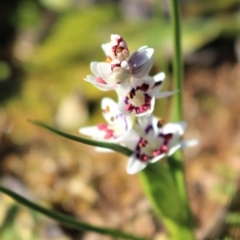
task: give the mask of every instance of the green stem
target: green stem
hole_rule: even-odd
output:
[[[178,121],[182,120],[182,90],[183,68],[182,54],[181,43],[181,24],[180,9],[180,5],[179,0],[170,0],[171,12],[173,35],[174,44],[173,69],[174,70],[173,77],[173,89],[178,89],[180,90],[179,94],[176,94],[173,98],[171,117],[171,121]],[[176,185],[177,190],[179,194],[181,202],[183,214],[187,224],[190,232],[192,233],[188,239],[194,239],[192,218],[191,215],[186,188],[184,172],[183,163],[183,155],[181,151],[177,151],[175,154],[168,159],[168,162],[170,170]]]
[[[92,231],[96,232],[100,234],[103,234],[115,237],[114,239],[119,238],[129,239],[136,240],[147,240],[144,238],[139,237],[126,233],[125,233],[116,229],[112,229],[99,227],[91,225],[73,218],[64,214],[59,213],[42,207],[24,198],[8,189],[1,186],[0,187],[0,192],[2,192],[11,197],[16,201],[21,204],[44,215],[53,219],[60,223],[61,223],[71,228],[78,229],[80,229],[84,231]]]
[[[171,109],[171,121],[178,121],[182,120],[182,82],[183,66],[182,61],[181,40],[181,36],[180,15],[180,11],[179,0],[170,0],[172,24],[173,34],[174,47],[173,66],[173,89],[178,89],[181,91],[173,97],[173,101]],[[184,202],[186,201],[186,195],[184,175],[183,168],[183,156],[179,151],[173,155],[174,156],[169,158],[169,166],[172,173],[177,186],[178,191]]]
[[[174,46],[173,50],[174,54],[173,59],[173,71],[174,69],[173,77],[173,89],[176,89],[181,91],[179,93],[174,95],[173,98],[172,113],[171,120],[173,121],[177,121],[182,120],[182,83],[183,69],[182,54],[181,43],[181,39],[180,10],[179,0],[170,0],[171,12],[172,23],[173,35]]]

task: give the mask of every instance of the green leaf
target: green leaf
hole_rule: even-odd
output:
[[[175,203],[179,202],[179,197],[176,191],[176,187],[173,180],[167,165],[163,163],[157,163],[155,164],[148,164],[147,168],[140,172],[139,176],[142,183],[143,189],[148,196],[152,203],[155,210],[156,210],[157,214],[161,216],[165,216],[169,218],[176,219],[176,220],[180,218],[180,206]],[[171,205],[171,208],[168,206]]]
[[[0,233],[3,239],[15,239],[17,237],[16,233],[13,228],[14,228],[14,221],[19,211],[19,208],[16,204],[12,204],[8,209],[6,213],[1,226],[0,227]]]
[[[69,227],[76,229],[80,229],[84,231],[92,231],[98,233],[120,238],[136,240],[147,240],[144,238],[138,237],[121,231],[116,229],[104,228],[95,226],[78,220],[64,214],[59,213],[45,208],[40,206],[35,203],[32,202],[4,187],[0,186],[0,191],[11,197],[16,201],[21,204],[44,215],[49,217]]]
[[[66,12],[60,16],[54,25],[50,33],[42,44],[38,46],[36,57],[33,56],[33,61],[35,66],[41,66],[45,70],[54,67],[67,65],[68,66],[73,62],[78,62],[82,60],[86,62],[91,61],[98,56],[104,57],[103,53],[100,49],[100,45],[109,39],[109,34],[106,38],[106,28],[113,24],[118,15],[117,13],[117,9],[114,4],[97,4],[97,5],[80,8],[74,8]],[[72,44],[65,44],[70,43]]]
[[[147,168],[140,172],[140,178],[143,189],[146,195],[150,201],[153,208],[157,214],[163,222],[171,238],[171,239],[184,240],[193,239],[193,233],[189,227],[189,222],[188,213],[186,210],[187,208],[183,205],[174,180],[172,176],[171,171],[168,165],[163,163],[157,163],[155,164],[148,164]]]
[[[93,146],[110,149],[123,154],[129,157],[133,152],[133,151],[127,148],[117,144],[110,143],[92,140],[69,134],[56,129],[48,125],[37,120],[28,120],[29,122],[33,124],[44,128],[56,134],[66,138],[70,139],[74,141],[81,142],[81,143]]]
[[[227,224],[232,225],[240,226],[240,212],[231,212],[227,214],[226,220]]]
[[[0,228],[0,232],[4,231],[4,229],[11,227],[11,226],[13,223],[13,219],[15,219],[15,217],[17,214],[19,210],[19,207],[17,205],[13,204],[13,205],[9,207],[6,214],[2,224]]]

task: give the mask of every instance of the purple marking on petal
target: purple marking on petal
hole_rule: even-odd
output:
[[[136,153],[136,156],[139,160],[140,158],[140,154],[138,153]]]
[[[156,82],[152,88],[154,88],[160,86],[163,82],[164,81],[159,81],[157,82]]]
[[[127,121],[125,116],[124,120],[125,124],[125,130],[127,131],[128,130],[128,126]]]
[[[161,152],[158,148],[157,150],[152,151],[152,156],[155,157],[161,154]]]
[[[167,134],[164,135],[164,140],[168,142],[170,141],[173,136],[173,134],[171,133]]]
[[[132,113],[134,110],[136,114],[140,114],[145,112],[149,110],[151,107],[151,103],[152,97],[147,94],[148,93],[143,93],[145,90],[146,92],[149,87],[149,85],[147,84],[142,84],[142,85],[138,90],[134,88],[132,88],[130,92],[127,95],[124,100],[125,105],[125,109],[130,113]],[[136,91],[142,91],[144,98],[144,103],[140,106],[136,106],[132,103],[129,102],[129,99],[133,99],[135,97],[136,93]]]
[[[161,153],[166,153],[168,150],[168,146],[166,145],[162,145],[160,149]]]
[[[164,139],[164,143],[166,146],[171,139],[172,139],[173,135],[172,133],[166,134],[161,133],[157,136],[163,138]]]
[[[148,134],[150,130],[153,130],[153,126],[152,125],[148,125],[145,130],[145,133]]]
[[[140,147],[146,147],[146,146],[148,143],[149,142],[145,139],[141,137],[139,142],[138,145]]]
[[[146,162],[148,161],[150,157],[149,156],[145,154],[141,154],[139,159],[141,160],[139,161]]]
[[[147,92],[149,88],[149,84],[143,83],[140,88],[143,92]]]
[[[132,111],[133,111],[135,107],[131,104],[130,103],[126,105],[125,108],[130,114]]]

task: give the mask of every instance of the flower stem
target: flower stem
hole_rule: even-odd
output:
[[[176,89],[181,91],[179,93],[174,95],[173,98],[172,114],[171,119],[173,121],[178,121],[182,120],[182,89],[183,67],[182,55],[181,42],[181,26],[180,7],[179,0],[170,0],[171,14],[173,34],[174,47],[173,52],[174,52],[173,61],[173,89]]]
[[[181,24],[180,9],[180,5],[179,0],[170,0],[170,5],[173,34],[174,47],[173,66],[173,88],[181,91],[173,97],[172,109],[171,116],[171,121],[178,121],[182,120],[182,90],[183,68],[182,54],[181,43]],[[168,162],[170,170],[176,185],[177,190],[179,194],[181,201],[178,203],[182,205],[182,213],[188,226],[186,226],[191,234],[188,234],[188,238],[185,238],[190,240],[194,239],[193,226],[191,214],[187,196],[185,180],[183,164],[183,156],[182,152],[178,151],[170,157]]]

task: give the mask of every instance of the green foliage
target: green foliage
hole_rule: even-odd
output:
[[[227,224],[231,225],[235,225],[240,227],[240,212],[231,212],[227,214],[226,220]]]
[[[19,208],[15,203],[8,208],[3,221],[0,227],[0,230],[1,236],[4,240],[8,240],[15,239],[17,236],[15,231],[13,230],[14,226],[14,222],[15,218],[19,211]]]
[[[78,220],[63,214],[58,213],[50,210],[46,208],[40,206],[24,198],[8,189],[1,186],[0,187],[0,191],[11,197],[16,201],[21,204],[40,213],[53,219],[65,225],[75,229],[80,229],[84,231],[91,231],[119,238],[125,239],[140,240],[144,240],[144,238],[141,238],[118,230],[106,228],[97,227]]]
[[[193,233],[191,227],[191,219],[189,219],[188,208],[182,200],[181,196],[180,196],[178,187],[175,182],[172,175],[172,169],[170,169],[166,163],[158,163],[154,164],[150,164],[139,174],[143,190],[150,201],[156,213],[164,223],[170,237],[170,239],[176,239],[181,240],[194,239]]]
[[[40,26],[41,18],[40,14],[39,7],[36,1],[27,0],[23,0],[22,2],[21,0],[17,10],[15,18],[15,23],[18,27],[20,29],[24,29],[33,28],[39,26]]]
[[[132,154],[132,150],[129,149],[120,145],[107,142],[102,142],[88,139],[77,136],[71,135],[67,133],[60,131],[41,122],[36,120],[30,120],[28,121],[36,125],[44,128],[52,132],[61,136],[72,140],[75,141],[93,146],[105,148],[110,149],[123,154],[127,156],[129,156]]]
[[[227,0],[229,1],[223,0],[210,0],[212,1],[206,0],[196,0],[194,1],[190,1],[183,4],[183,6],[188,13],[192,15],[197,16],[205,14],[221,12],[227,11],[228,9],[232,9],[240,3],[240,1],[238,0]]]
[[[102,33],[108,24],[115,20],[116,16],[116,9],[111,5],[105,5],[100,7],[100,6],[83,9],[72,10],[62,15],[57,22],[48,37],[39,48],[36,53],[33,60],[33,62],[45,69],[47,68],[65,65],[65,67],[74,62],[90,62],[100,54],[99,43],[104,42],[109,39],[101,38],[103,37]]]

